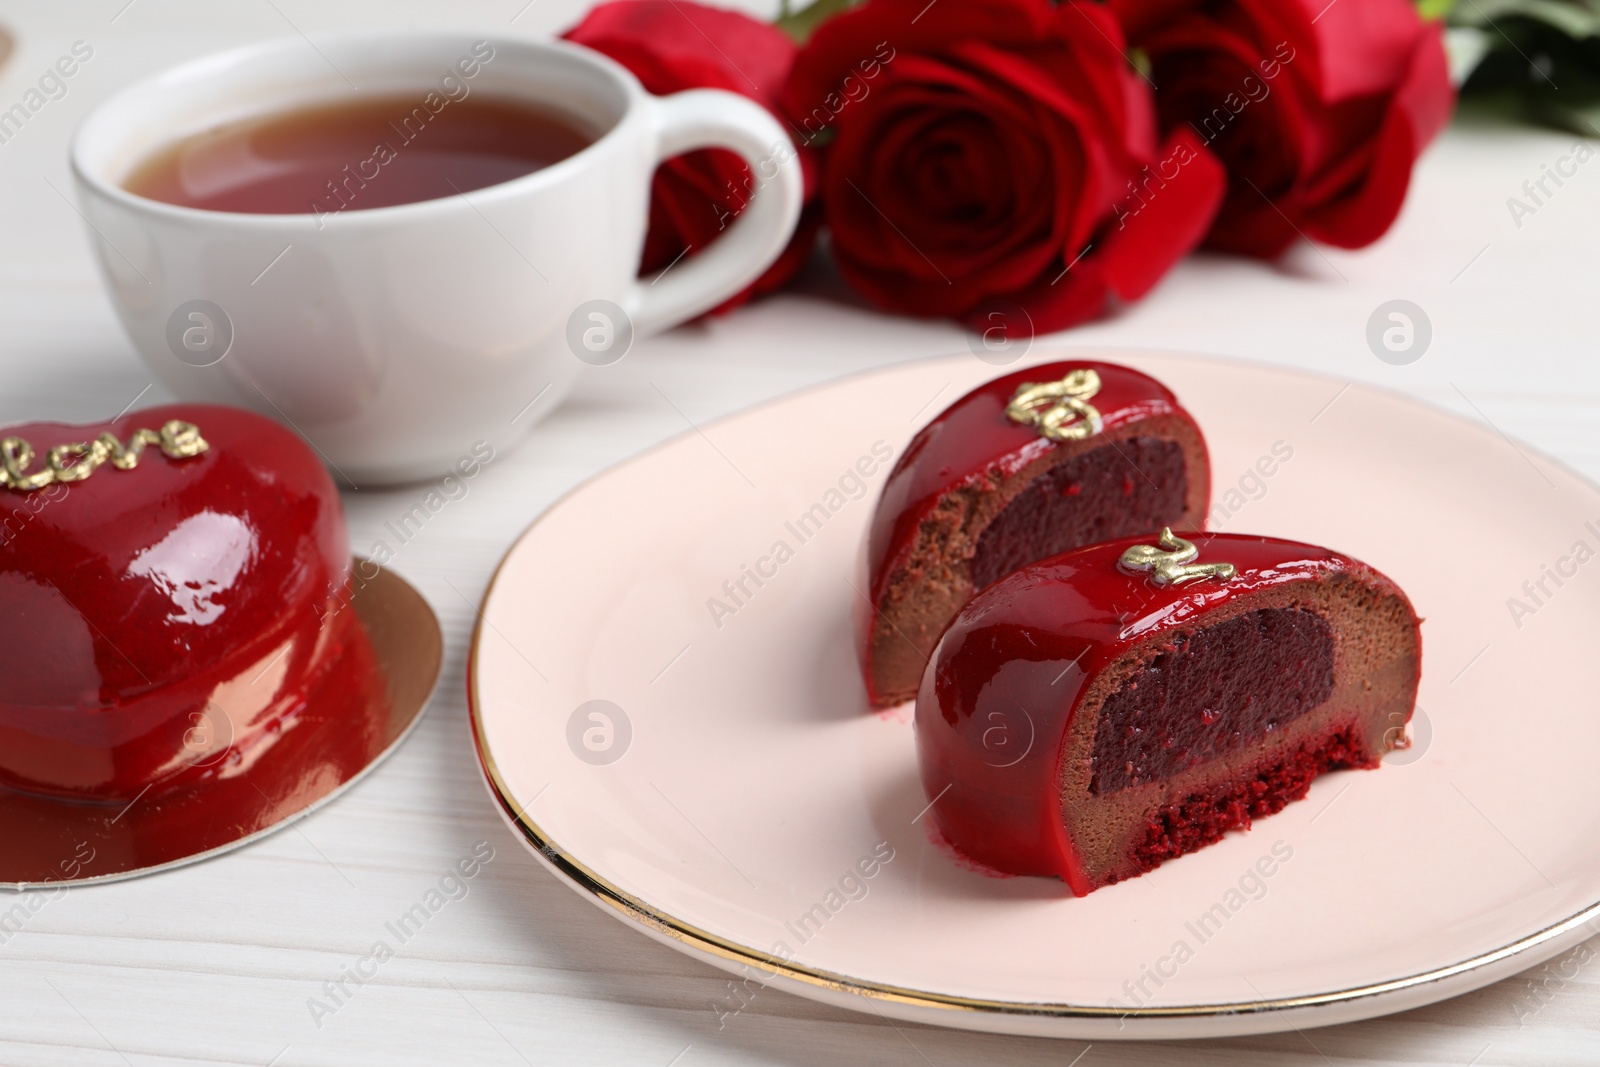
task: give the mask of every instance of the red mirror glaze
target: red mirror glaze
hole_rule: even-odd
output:
[[[0,486],[0,736],[0,787],[57,796],[113,801],[130,799],[155,782],[163,786],[219,772],[219,760],[241,760],[255,738],[278,732],[294,715],[312,672],[350,640],[347,624],[324,627],[331,597],[346,581],[350,560],[339,493],[315,455],[295,434],[269,419],[235,408],[181,403],[134,412],[108,423],[85,426],[39,423],[0,429],[0,436],[25,438],[35,451],[34,470],[52,447],[110,433],[124,443],[139,429],[157,430],[174,418],[194,424],[210,447],[194,457],[176,458],[149,444],[132,470],[105,463],[81,480],[27,491]]]

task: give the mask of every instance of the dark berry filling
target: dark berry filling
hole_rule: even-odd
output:
[[[1315,612],[1296,608],[1260,609],[1174,639],[1103,702],[1096,730],[1090,793],[1105,796],[1137,784],[1157,780],[1258,741],[1327,701],[1333,687],[1333,632],[1327,621]]]
[[[1094,543],[1150,531],[1178,522],[1184,513],[1188,492],[1183,448],[1175,441],[1143,437],[1108,443],[1059,464],[1038,477],[1002,508],[980,536],[970,565],[974,589],[979,589],[1026,565],[1055,554]]]

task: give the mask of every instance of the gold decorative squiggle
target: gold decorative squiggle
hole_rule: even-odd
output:
[[[1023,383],[1018,387],[1006,409],[1007,417],[1016,422],[1036,427],[1041,435],[1055,441],[1083,440],[1102,431],[1102,419],[1098,410],[1086,402],[1100,391],[1101,381],[1094,369],[1078,369],[1070,372],[1058,381],[1042,383]]]
[[[1158,586],[1173,585],[1210,577],[1226,580],[1235,577],[1236,567],[1230,563],[1192,564],[1198,556],[1198,548],[1191,542],[1175,536],[1169,528],[1163,528],[1158,546],[1138,545],[1127,548],[1120,558],[1120,565],[1132,571],[1151,571],[1151,578]]]
[[[170,420],[158,431],[141,429],[134,432],[125,446],[107,431],[92,441],[67,443],[50,448],[42,467],[30,473],[28,469],[35,457],[34,449],[26,440],[16,437],[0,438],[0,487],[20,491],[32,491],[57,483],[82,481],[108,460],[117,469],[128,470],[137,466],[141,454],[147,445],[158,445],[163,453],[174,459],[192,458],[207,450],[209,445],[195,425],[179,420]]]

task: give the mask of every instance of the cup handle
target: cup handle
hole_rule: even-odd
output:
[[[693,250],[685,260],[646,280],[633,282],[626,305],[635,333],[642,336],[664,331],[722,303],[758,278],[781,253],[795,231],[803,199],[803,175],[792,141],[779,123],[763,108],[742,96],[721,90],[702,89],[649,99],[656,111],[658,136],[654,163],[697,148],[725,148],[741,156],[752,173],[753,194],[732,225],[701,253]]]

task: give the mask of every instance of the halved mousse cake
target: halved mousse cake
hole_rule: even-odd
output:
[[[1388,578],[1362,563],[1323,548],[1271,538],[1162,532],[1161,537],[1123,539],[1059,555],[1015,572],[975,596],[950,625],[923,679],[914,713],[920,773],[937,827],[954,848],[987,866],[1011,874],[1060,876],[1077,895],[1138,875],[1303,798],[1316,776],[1341,768],[1375,768],[1386,750],[1403,746],[1420,676],[1420,623],[1405,593]]]
[[[931,651],[948,623],[975,592],[1020,567],[1056,553],[1113,538],[1158,531],[1164,526],[1200,529],[1209,502],[1210,476],[1206,444],[1196,423],[1161,382],[1129,368],[1102,362],[1071,361],[1039,365],[991,381],[960,398],[917,433],[888,477],[868,534],[865,602],[858,603],[856,626],[859,652],[870,702],[880,708],[913,699]]]

